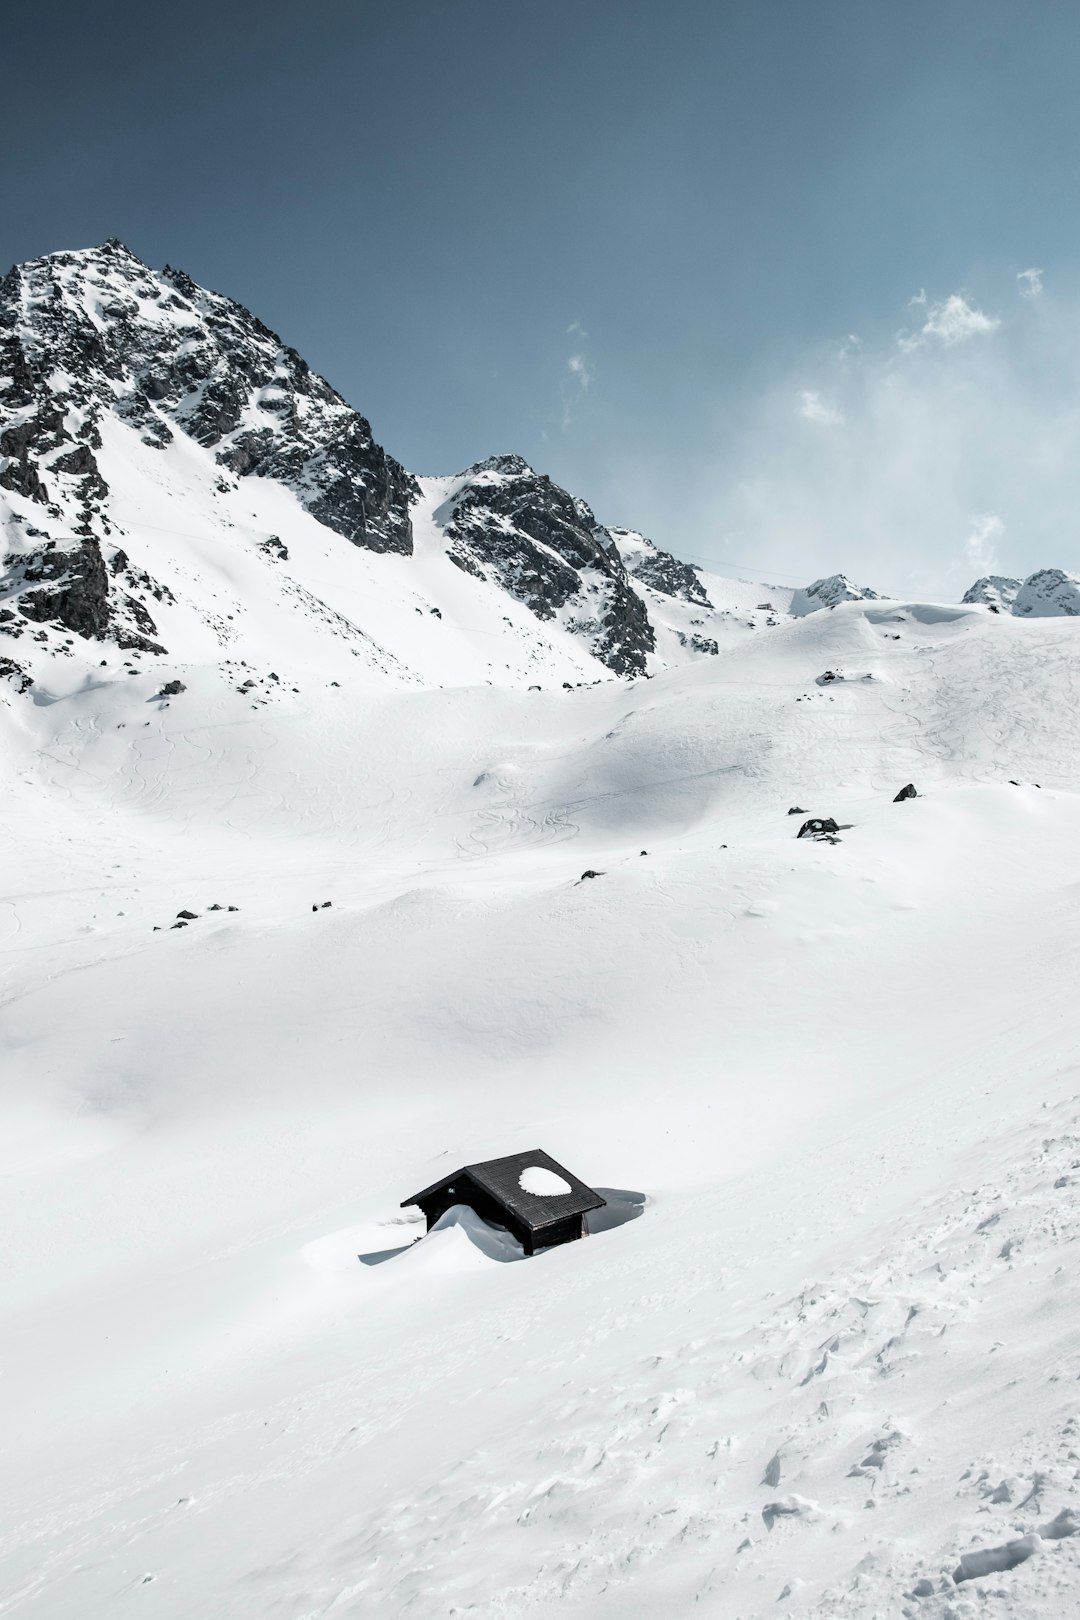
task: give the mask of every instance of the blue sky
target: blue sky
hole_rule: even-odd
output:
[[[604,520],[640,527],[682,554],[800,581],[841,567],[884,589],[953,588],[983,564],[1021,573],[1042,564],[1080,567],[1076,425],[1080,130],[1080,9],[1075,4],[869,0],[320,0],[162,7],[39,3],[5,20],[4,201],[0,250],[9,262],[118,235],[151,264],[171,263],[256,310],[370,417],[379,440],[416,471],[451,471],[492,452],[515,449],[589,500]]]

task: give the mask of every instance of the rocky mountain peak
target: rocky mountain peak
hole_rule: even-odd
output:
[[[318,520],[367,550],[410,552],[409,501],[416,496],[415,481],[373,441],[369,424],[290,347],[239,303],[201,288],[182,270],[153,271],[115,238],[91,250],[58,253],[15,267],[0,285],[0,394],[6,425],[0,483],[42,504],[78,505],[83,525],[94,522],[93,500],[102,493],[93,460],[104,411],[133,427],[148,444],[164,448],[179,432],[212,449],[224,475],[271,477],[287,485]],[[79,468],[62,467],[64,444],[82,448]]]
[[[964,594],[961,602],[966,605],[985,605],[997,612],[1011,612],[1014,603],[1023,581],[1006,576],[992,575],[980,577]]]
[[[833,607],[844,601],[878,600],[880,594],[868,587],[855,584],[845,574],[835,574],[817,580],[794,593],[790,610],[793,615],[800,617],[819,610]]]

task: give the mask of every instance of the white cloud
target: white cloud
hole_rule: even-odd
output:
[[[574,420],[575,408],[587,393],[595,378],[594,367],[585,354],[579,351],[571,354],[566,361],[564,378],[561,387],[561,404],[560,425],[565,431]]]
[[[582,391],[587,391],[593,380],[595,374],[593,368],[584,353],[574,353],[567,359],[567,370],[572,378],[576,381]]]
[[[810,390],[801,390],[799,394],[798,412],[804,419],[822,425],[830,426],[842,423],[844,419],[842,413],[824,401],[818,392]]]
[[[567,326],[566,331],[567,335],[578,336],[583,339],[587,338],[588,334],[582,323],[578,320],[574,320]]]
[[[1030,300],[1039,298],[1043,291],[1043,270],[1036,268],[1029,268],[1018,273],[1016,279],[1019,285],[1020,296]]]
[[[1005,525],[996,513],[986,513],[972,519],[970,531],[964,542],[964,558],[971,571],[980,576],[997,572],[999,565],[996,544],[1004,535]]]
[[[1000,280],[1014,311],[993,325],[966,297],[919,309],[932,334],[905,351],[898,350],[885,310],[874,334],[864,325],[860,350],[831,343],[795,357],[753,395],[718,396],[715,416],[694,442],[665,450],[648,440],[627,449],[589,489],[596,509],[612,520],[641,528],[667,547],[725,571],[796,586],[841,570],[881,591],[955,601],[979,574],[998,572],[1022,578],[1042,567],[1080,568],[1076,518],[1080,496],[1080,306],[1064,294],[1041,303],[1039,321],[1023,319],[1012,271]],[[828,411],[842,418],[842,428],[814,422]]]
[[[905,354],[930,345],[948,348],[977,336],[989,334],[997,330],[1001,324],[999,318],[987,315],[969,303],[963,293],[953,293],[942,301],[927,305],[927,314],[922,326],[916,332],[902,331],[897,338],[898,345]],[[926,303],[925,293],[911,303]]]

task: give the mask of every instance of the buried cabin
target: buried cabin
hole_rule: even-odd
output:
[[[428,1232],[453,1206],[466,1205],[489,1224],[507,1229],[528,1254],[586,1236],[588,1212],[604,1207],[607,1201],[540,1149],[465,1166],[402,1202],[401,1208],[418,1205],[426,1217]]]

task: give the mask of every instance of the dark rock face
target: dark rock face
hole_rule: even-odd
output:
[[[918,796],[917,791],[912,783],[908,783],[895,796],[893,802],[898,803]]]
[[[657,547],[654,543],[636,531],[612,527],[609,532],[616,544],[628,573],[647,586],[659,592],[705,608],[712,606],[696,569]]]
[[[17,637],[28,622],[53,625],[90,640],[111,640],[124,649],[161,654],[166,650],[156,641],[156,624],[139,596],[126,594],[120,587],[125,584],[153,587],[155,583],[129,569],[124,552],[116,552],[108,569],[98,539],[88,535],[65,547],[51,541],[41,548],[9,555],[0,583],[4,595],[0,618],[0,631]],[[153,593],[172,600],[166,588],[157,585]]]
[[[116,240],[82,253],[60,253],[13,268],[0,287],[0,485],[44,505],[55,498],[54,481],[78,500],[76,532],[89,533],[107,490],[95,460],[101,414],[111,410],[157,448],[169,443],[178,430],[214,451],[221,466],[237,476],[267,476],[288,484],[311,515],[358,545],[377,551],[412,552],[409,504],[418,491],[414,479],[375,443],[368,423],[291,349],[241,305],[200,288],[180,270],[152,271]]]
[[[463,486],[438,516],[450,541],[449,556],[456,565],[476,577],[491,579],[545,621],[562,613],[567,629],[584,637],[594,655],[617,675],[641,674],[656,640],[644,603],[631,585],[611,533],[599,525],[587,504],[564,491],[545,475],[535,473],[519,456],[498,456],[469,468]]]

